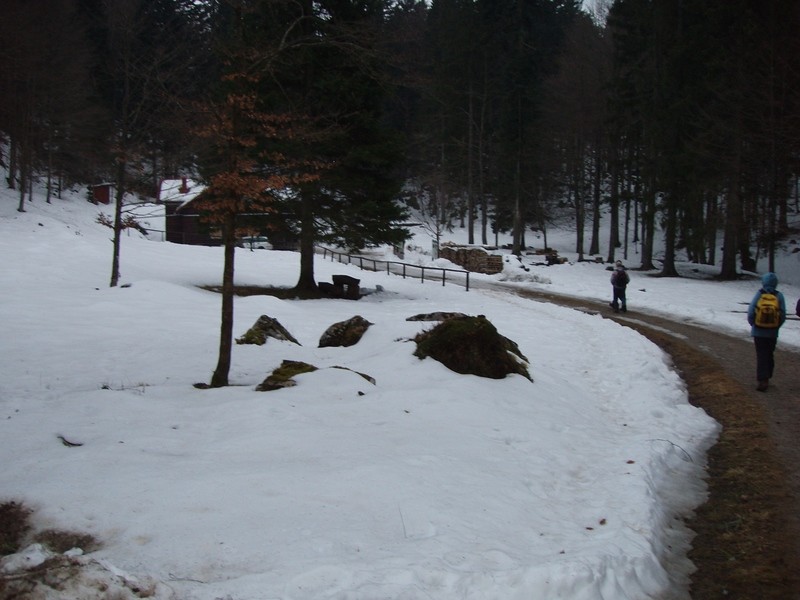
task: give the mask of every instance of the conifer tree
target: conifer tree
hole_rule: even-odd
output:
[[[208,187],[195,202],[204,222],[218,231],[224,254],[222,281],[220,335],[218,361],[210,382],[211,388],[228,385],[233,340],[235,251],[240,229],[259,216],[259,227],[265,227],[267,214],[274,212],[279,199],[297,187],[318,179],[320,163],[286,156],[281,150],[302,136],[304,118],[288,113],[266,112],[258,93],[271,62],[277,55],[273,46],[259,47],[249,38],[248,21],[250,15],[240,3],[230,14],[230,37],[221,41],[221,68],[219,85],[199,108],[200,122],[197,132],[198,137],[206,142],[201,161]]]
[[[301,260],[297,290],[316,290],[314,271],[315,244],[332,243],[356,250],[370,244],[402,242],[408,235],[401,225],[405,217],[403,210],[394,200],[400,188],[400,138],[386,120],[386,93],[391,88],[386,78],[387,64],[381,41],[387,6],[386,0],[330,0],[321,2],[304,1],[296,4],[267,3],[261,22],[262,31],[285,41],[280,58],[270,65],[270,84],[260,95],[277,112],[289,106],[307,116],[315,129],[314,145],[292,143],[283,148],[285,154],[303,162],[311,161],[326,165],[319,178],[296,187],[283,196],[280,214],[283,225],[299,237]]]

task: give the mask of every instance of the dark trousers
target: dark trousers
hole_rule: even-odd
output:
[[[757,365],[757,381],[766,381],[772,378],[774,370],[774,353],[776,346],[777,338],[771,337],[754,337],[753,339],[755,344]]]
[[[627,310],[626,309],[626,288],[613,287],[613,295],[612,306],[616,311],[620,306],[623,311]]]

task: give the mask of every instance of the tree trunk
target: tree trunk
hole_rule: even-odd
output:
[[[301,192],[300,210],[302,215],[300,221],[300,272],[298,281],[294,288],[299,291],[313,291],[317,289],[314,272],[314,261],[316,234],[314,228],[314,224],[312,207],[313,199],[308,193]]]
[[[666,221],[664,261],[660,275],[666,277],[679,277],[675,264],[675,253],[677,226],[677,201],[675,192],[672,192],[667,195],[666,204]]]
[[[519,256],[522,254],[522,233],[523,223],[521,203],[521,169],[520,158],[518,155],[516,163],[516,167],[514,191],[514,208],[513,221],[512,244],[512,254]]]
[[[641,268],[644,270],[651,270],[655,268],[653,262],[656,206],[655,186],[652,180],[649,184],[644,186],[642,204],[641,218],[642,222],[642,239]]]
[[[487,98],[488,96],[485,83],[488,79],[484,75],[484,91],[482,97],[480,116],[480,125],[478,133],[477,163],[478,179],[478,191],[480,199],[481,213],[481,236],[482,244],[488,245],[488,223],[489,219],[488,210],[488,203],[485,192],[484,161],[486,130],[486,114],[488,102]]]
[[[736,258],[737,254],[738,236],[740,226],[739,222],[741,215],[738,178],[734,177],[728,190],[725,216],[725,220],[720,278],[724,280],[733,280],[737,278]]]
[[[750,219],[746,218],[746,208],[750,205],[755,212],[757,208],[754,200],[748,201],[748,197],[743,196],[740,190],[739,195],[739,211],[738,221],[739,231],[737,235],[737,247],[741,268],[746,271],[757,271],[757,264],[751,253],[751,234]]]
[[[235,232],[236,215],[230,214],[225,217],[222,229],[222,233],[224,248],[224,261],[222,291],[220,337],[218,362],[210,383],[210,387],[221,387],[229,385],[229,373],[231,364],[234,316],[234,270],[236,241]]]
[[[8,174],[7,179],[7,185],[9,189],[16,189],[16,175],[18,164],[18,144],[16,140],[16,136],[11,136],[9,150],[8,154],[9,158]]]
[[[640,213],[642,197],[642,187],[640,177],[635,176],[632,186],[629,185],[629,189],[633,194],[634,209],[633,222],[633,238],[632,243],[636,244],[641,241],[639,228],[641,218]],[[641,154],[641,147],[637,145],[632,151],[629,174],[629,177],[633,177],[635,172],[639,172],[639,161]]]
[[[619,209],[620,189],[619,162],[617,158],[617,151],[615,145],[611,150],[611,190],[609,202],[610,208],[609,241],[607,260],[610,264],[614,262],[616,249],[619,245]]]
[[[545,222],[543,221],[541,228],[543,237],[543,248],[546,252],[548,248],[547,233],[547,227]]]
[[[24,146],[20,150],[18,159],[19,163],[18,171],[19,175],[19,197],[18,212],[25,212],[24,202],[27,185],[28,168],[27,167],[26,152]]]
[[[705,254],[707,258],[705,264],[712,265],[716,264],[716,249],[718,218],[718,208],[716,195],[708,192],[706,200],[705,240],[706,250]]]
[[[776,191],[773,187],[769,196],[768,201],[767,215],[768,221],[767,227],[768,257],[768,269],[771,273],[775,271],[775,260],[776,238],[778,237],[777,228],[777,224],[778,212]]]
[[[473,151],[474,141],[474,127],[473,122],[474,118],[473,114],[474,110],[474,95],[472,89],[472,82],[470,78],[468,118],[467,167],[468,172],[467,211],[468,245],[474,244],[475,206],[474,179],[473,175],[474,167]]]
[[[488,244],[489,205],[485,190],[484,165],[482,136],[478,152],[478,191],[480,199],[481,217],[481,241],[484,246]]]
[[[599,147],[595,147],[595,161],[593,177],[593,188],[592,205],[593,209],[592,222],[592,233],[589,251],[589,255],[596,255],[600,253],[599,240],[601,216],[601,196],[602,178],[601,159]]]
[[[630,193],[629,193],[625,201],[625,210],[624,233],[624,237],[623,256],[625,260],[628,260],[629,236],[631,217],[631,211],[632,197]],[[636,204],[634,201],[634,220],[636,216]]]
[[[117,164],[114,225],[112,260],[112,267],[110,283],[110,287],[117,287],[120,276],[120,253],[122,222],[122,210],[124,193],[126,182],[126,165],[124,160],[119,159]]]
[[[577,175],[573,175],[573,199],[575,206],[576,230],[576,251],[579,261],[584,259],[584,234],[585,224],[584,205],[580,190],[581,182]]]
[[[52,135],[48,141],[47,156],[48,161],[47,166],[46,191],[46,201],[49,205],[51,203],[52,191],[52,172],[53,168]]]

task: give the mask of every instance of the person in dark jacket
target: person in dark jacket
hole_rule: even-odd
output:
[[[611,276],[610,280],[612,285],[613,293],[613,299],[610,305],[613,309],[615,313],[620,311],[627,312],[626,299],[626,288],[630,280],[626,270],[621,261],[616,261],[615,269]]]
[[[777,291],[778,279],[775,273],[770,272],[763,275],[762,280],[762,286],[753,298],[748,308],[748,322],[751,326],[751,335],[754,340],[757,362],[756,366],[757,386],[757,391],[766,391],[774,372],[774,353],[780,328],[786,320],[786,310],[785,299],[782,293]],[[777,297],[779,304],[779,319],[777,327],[765,328],[756,325],[756,306],[763,293],[773,294]]]

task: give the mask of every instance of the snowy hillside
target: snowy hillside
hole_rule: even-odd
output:
[[[14,197],[0,193],[0,249],[3,259],[0,317],[4,325],[0,387],[0,449],[9,459],[0,475],[3,501],[18,500],[34,510],[33,525],[92,534],[100,548],[69,559],[85,565],[83,586],[106,586],[132,598],[131,587],[148,589],[154,598],[200,599],[551,598],[685,598],[690,565],[685,556],[691,536],[678,519],[703,500],[703,455],[716,436],[716,423],[687,402],[683,385],[660,350],[634,332],[605,319],[504,294],[408,280],[320,260],[316,266],[318,281],[340,272],[360,278],[364,287],[383,290],[359,300],[284,301],[263,295],[237,299],[235,335],[241,335],[262,313],[278,319],[303,346],[271,340],[264,346],[234,346],[232,387],[198,391],[191,384],[208,380],[216,362],[220,297],[199,287],[220,283],[222,263],[221,249],[173,245],[130,234],[122,242],[122,283],[130,287],[109,288],[111,231],[96,223],[97,208],[78,195],[49,205],[38,199],[18,214]],[[414,314],[444,310],[486,315],[529,358],[534,382],[516,376],[498,381],[454,374],[436,361],[415,359],[410,338],[430,324],[405,320]],[[739,302],[750,300],[752,281],[718,285],[698,280],[649,280],[634,272],[631,308],[692,313],[745,336]],[[511,261],[501,279],[577,295],[608,298],[607,272],[602,265],[584,264],[522,269]],[[264,250],[237,252],[237,284],[292,286],[298,274],[297,254]],[[349,348],[317,348],[326,327],[357,314],[373,323],[361,343]],[[270,393],[253,390],[283,359],[304,360],[321,369],[298,377],[298,386]],[[25,554],[4,558],[1,567],[8,574],[44,560],[48,553],[34,545]],[[88,593],[68,587],[52,598],[78,599]],[[340,365],[375,377],[374,386],[352,372],[330,368]],[[59,436],[81,446],[66,447]]]

